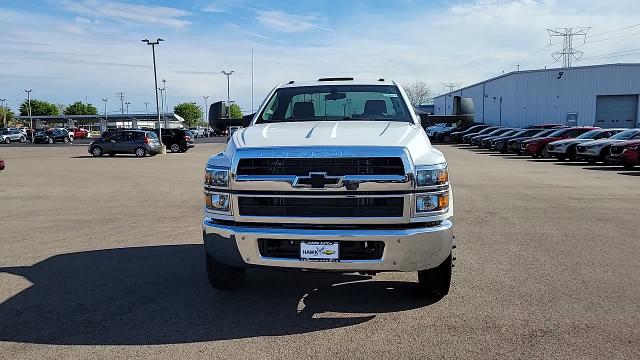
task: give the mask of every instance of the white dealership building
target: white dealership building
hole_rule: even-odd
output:
[[[515,71],[440,95],[434,98],[434,115],[451,115],[453,100],[456,96],[473,98],[475,107],[475,122],[515,127],[546,123],[558,123],[572,125],[595,125],[601,127],[629,128],[640,127],[640,64],[611,64],[566,68]]]

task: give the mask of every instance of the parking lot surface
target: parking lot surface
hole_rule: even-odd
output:
[[[640,358],[640,172],[493,154],[454,145],[439,146],[448,158],[456,205],[455,216],[458,254],[452,290],[446,298],[434,303],[415,294],[415,273],[387,273],[376,276],[288,273],[269,270],[250,270],[244,288],[230,292],[214,292],[207,283],[200,229],[203,169],[206,158],[222,148],[224,144],[200,144],[188,152],[141,159],[130,156],[91,158],[83,146],[32,147],[22,146],[0,148],[7,167],[0,177],[0,359],[123,358],[180,359],[325,358],[555,358]]]

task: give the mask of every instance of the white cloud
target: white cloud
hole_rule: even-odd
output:
[[[227,10],[225,6],[220,2],[212,2],[208,4],[203,8],[202,7],[202,11],[207,12],[218,13],[222,13],[227,12]]]
[[[176,28],[183,28],[190,24],[190,21],[183,19],[191,14],[189,12],[179,9],[170,7],[141,5],[112,1],[102,2],[95,0],[83,0],[79,1],[63,0],[58,2],[62,9],[77,14],[93,18],[108,19],[129,23],[141,25],[158,25]]]
[[[296,15],[277,10],[258,10],[256,13],[256,20],[265,26],[271,29],[283,32],[293,33],[294,32],[301,32],[314,29],[318,29],[327,31],[331,30],[327,28],[319,25],[320,17],[316,15]]]
[[[410,14],[382,13],[360,13],[346,22],[333,24],[334,32],[307,32],[303,43],[290,41],[291,26],[312,30],[324,25],[322,17],[291,15],[281,12],[266,23],[250,21],[201,27],[197,37],[187,31],[164,31],[167,41],[157,47],[158,75],[167,79],[169,105],[184,101],[202,101],[201,95],[211,95],[210,101],[226,99],[226,79],[219,70],[236,70],[231,79],[231,96],[245,109],[250,109],[251,49],[255,49],[255,108],[273,86],[284,81],[312,79],[324,76],[347,76],[394,79],[402,83],[424,80],[437,92],[442,91],[442,82],[457,82],[465,85],[515,69],[518,63],[522,69],[540,68],[554,63],[550,55],[559,45],[543,49],[549,41],[545,28],[559,26],[593,26],[592,33],[602,32],[638,23],[639,11],[631,6],[636,0],[611,0],[604,6],[598,0],[567,2],[520,0],[488,1],[461,1],[435,11],[413,4]],[[34,88],[34,95],[56,102],[69,102],[80,96],[99,103],[101,97],[113,97],[116,92],[124,91],[134,110],[144,110],[144,101],[153,101],[153,75],[150,49],[138,40],[149,34],[136,27],[132,28],[113,21],[102,21],[102,26],[92,26],[83,20],[63,19],[52,15],[12,11],[0,8],[8,28],[19,29],[6,38],[13,49],[0,50],[0,62],[4,62],[0,73],[7,98],[20,97],[25,86]],[[585,57],[635,48],[640,35],[582,45]],[[65,22],[84,28],[85,33],[50,32]],[[608,62],[625,61],[640,61],[640,55],[603,60]],[[94,14],[74,12],[74,16],[86,19],[103,19]],[[639,31],[630,29],[594,38],[601,39]],[[259,30],[263,26],[282,32],[270,39],[271,33]],[[114,27],[108,33],[104,29],[106,24]],[[586,60],[575,65],[591,64]]]

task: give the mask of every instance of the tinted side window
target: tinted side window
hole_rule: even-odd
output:
[[[157,134],[154,132],[147,132],[146,134],[149,138],[156,139],[158,138]]]

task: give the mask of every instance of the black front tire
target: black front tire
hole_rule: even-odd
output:
[[[206,256],[206,266],[208,278],[211,286],[215,289],[224,290],[235,289],[241,286],[243,280],[246,272],[246,269],[237,268],[220,263],[215,260],[207,253]]]
[[[418,271],[418,286],[421,292],[422,292],[429,296],[442,297],[446,296],[449,292],[451,282],[453,262],[452,261],[453,254],[451,253],[444,262],[435,268]]]
[[[92,156],[96,157],[100,157],[104,154],[102,149],[101,148],[96,146],[97,147],[92,148],[91,151]]]

